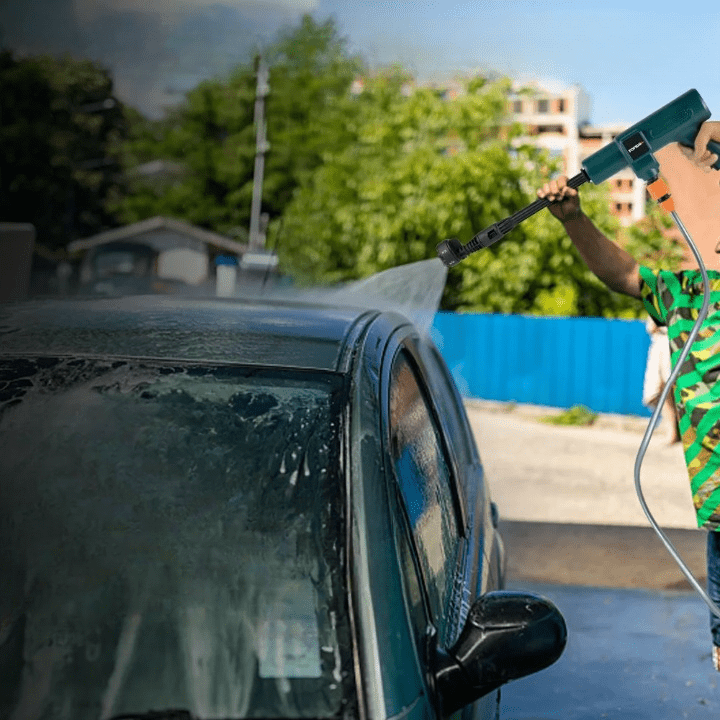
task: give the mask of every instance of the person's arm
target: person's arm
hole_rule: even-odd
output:
[[[577,190],[567,186],[567,177],[561,176],[556,180],[550,181],[537,191],[538,198],[546,197],[551,201],[548,209],[562,224],[590,270],[612,290],[640,299],[640,290],[641,286],[638,263],[633,257],[603,234],[582,211]]]

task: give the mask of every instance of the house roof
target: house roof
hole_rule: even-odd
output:
[[[129,239],[160,230],[170,230],[231,253],[239,257],[248,249],[246,244],[239,243],[226,236],[195,226],[174,218],[159,216],[100,233],[90,237],[73,241],[67,245],[68,252],[72,253],[89,249],[101,245]]]

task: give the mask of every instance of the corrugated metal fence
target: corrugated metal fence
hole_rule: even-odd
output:
[[[542,317],[510,315],[437,313],[433,327],[433,336],[464,395],[471,398],[535,404],[566,408],[582,404],[594,411],[649,416],[649,412],[642,404],[642,392],[649,338],[642,321],[595,318]]]

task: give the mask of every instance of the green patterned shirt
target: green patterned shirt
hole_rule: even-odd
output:
[[[676,380],[674,396],[698,525],[709,530],[720,530],[720,384],[718,380],[720,373],[720,271],[708,271],[711,289],[710,304],[708,314]],[[674,367],[702,307],[704,290],[700,270],[692,270],[676,272],[661,271],[657,274],[642,265],[640,269],[642,299],[647,311],[658,324],[667,326],[672,363]]]

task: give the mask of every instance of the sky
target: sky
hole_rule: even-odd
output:
[[[234,65],[246,61],[253,48],[271,42],[279,28],[294,24],[307,11],[320,21],[332,16],[352,52],[360,53],[373,67],[400,62],[420,80],[440,80],[485,69],[521,80],[535,79],[556,85],[580,84],[591,98],[591,123],[635,123],[692,87],[698,89],[716,119],[720,117],[720,3],[648,1],[582,0],[484,0],[473,2],[350,0],[0,0],[0,43],[18,54],[67,51],[97,59],[112,71],[119,97],[156,117],[164,104],[172,103],[201,78],[228,72]]]

